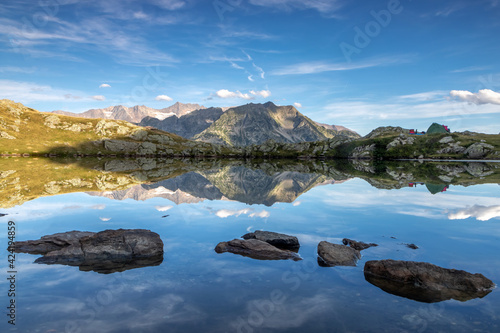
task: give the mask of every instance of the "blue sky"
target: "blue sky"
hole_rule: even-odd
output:
[[[500,0],[461,1],[403,0],[368,1],[322,0],[148,0],[144,1],[122,0],[95,1],[91,0],[5,0],[0,5],[0,98],[12,99],[42,111],[64,110],[78,112],[115,105],[144,105],[156,108],[167,107],[176,101],[213,106],[229,106],[270,101],[280,105],[296,105],[301,112],[316,121],[346,126],[365,134],[377,126],[394,125],[424,130],[434,121],[447,124],[455,131],[470,130],[499,134],[500,89]]]

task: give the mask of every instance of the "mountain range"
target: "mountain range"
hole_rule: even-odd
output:
[[[53,111],[57,114],[89,118],[97,118],[123,120],[138,124],[145,127],[152,127],[193,140],[233,146],[246,146],[254,144],[261,144],[269,140],[285,143],[293,143],[309,141],[319,141],[340,136],[351,138],[359,138],[358,134],[342,126],[317,123],[302,114],[294,106],[278,106],[271,102],[263,104],[248,104],[236,107],[209,108],[196,104],[185,104],[178,102],[168,108],[160,109],[155,109],[144,106],[125,107],[121,105],[100,109],[92,109],[80,114],[62,111]]]
[[[121,105],[108,107],[101,109],[93,109],[80,113],[75,113],[63,111],[53,111],[53,113],[69,116],[85,118],[99,118],[106,119],[123,120],[135,123],[140,123],[143,118],[148,117],[152,117],[161,120],[173,116],[180,117],[189,113],[195,110],[205,109],[205,107],[198,104],[193,104],[189,103],[185,104],[178,102],[169,107],[161,109],[155,109],[143,105],[141,106],[128,107]]]
[[[188,139],[192,139],[196,135],[202,132],[221,117],[224,113],[222,108],[207,108],[193,111],[180,117],[174,116],[169,117],[162,120],[154,117],[144,117],[138,126],[153,127],[168,132],[173,133]]]
[[[342,126],[329,125],[317,123],[302,114],[294,106],[278,106],[271,102],[263,104],[248,104],[230,108],[225,111],[220,108],[212,108],[194,111],[189,114],[179,117],[171,117],[161,120],[146,116],[139,125],[153,127],[182,136],[186,138],[205,142],[235,146],[246,146],[254,144],[261,144],[269,140],[285,143],[293,143],[311,141],[319,141],[340,136],[358,138],[358,134]]]

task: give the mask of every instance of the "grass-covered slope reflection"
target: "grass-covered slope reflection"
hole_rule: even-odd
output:
[[[468,186],[477,184],[500,183],[500,163],[488,162],[447,163],[443,162],[401,162],[333,161],[250,160],[246,161],[214,159],[153,159],[149,158],[127,159],[69,159],[5,158],[0,161],[0,207],[7,208],[44,196],[74,192],[86,192],[120,200],[128,198],[143,200],[154,197],[164,197],[177,203],[197,202],[205,199],[214,200],[229,199],[251,204],[262,204],[270,206],[277,202],[291,202],[315,186],[342,181],[357,177],[363,179],[376,188],[385,189],[397,189],[425,185],[432,194],[443,192],[451,185],[459,185]]]

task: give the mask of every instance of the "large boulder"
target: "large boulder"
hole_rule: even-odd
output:
[[[221,253],[228,252],[245,256],[255,259],[264,260],[276,260],[291,259],[295,261],[301,260],[300,256],[296,253],[291,251],[280,249],[266,242],[256,239],[249,239],[243,240],[239,239],[235,239],[227,242],[222,242],[217,245],[215,249],[216,253]]]
[[[319,256],[318,263],[322,266],[328,267],[341,266],[356,266],[357,262],[361,257],[360,251],[357,250],[348,246],[337,244],[330,243],[326,241],[322,241],[318,244],[317,251]]]
[[[463,152],[466,156],[467,158],[474,159],[481,159],[485,157],[494,149],[494,146],[484,143],[478,142],[471,145]]]
[[[420,262],[389,260],[367,261],[364,268],[365,279],[372,284],[389,293],[399,296],[422,302],[431,303],[452,299],[463,301],[486,296],[495,286],[493,282],[485,277],[481,274],[472,274],[462,270],[448,269],[424,262]]]
[[[298,249],[300,246],[298,239],[295,236],[291,236],[274,232],[264,231],[257,230],[257,231],[243,235],[242,238],[246,240],[249,239],[257,239],[263,241],[279,248],[286,249]]]
[[[392,141],[386,146],[386,149],[389,149],[397,146],[404,145],[410,145],[414,144],[415,140],[415,137],[411,136],[409,136],[409,137],[402,133]]]
[[[163,260],[163,243],[157,233],[142,229],[120,229],[116,230],[107,230],[96,233],[90,232],[73,231],[44,236],[38,240],[16,242],[9,248],[18,253],[42,254],[44,256],[37,259],[35,263],[54,264],[60,264],[74,266],[79,266],[81,270],[91,270],[101,273],[110,273],[134,268],[161,264]]]

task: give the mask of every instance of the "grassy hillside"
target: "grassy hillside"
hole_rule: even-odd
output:
[[[125,121],[81,118],[39,112],[9,100],[0,100],[0,154],[20,154],[41,155],[46,154],[69,155],[77,154],[86,155],[108,155],[112,154],[121,155],[129,154],[150,155],[178,155],[183,156],[206,155],[221,155],[233,153],[230,149],[200,142],[190,141],[176,135],[158,130],[139,127]]]

